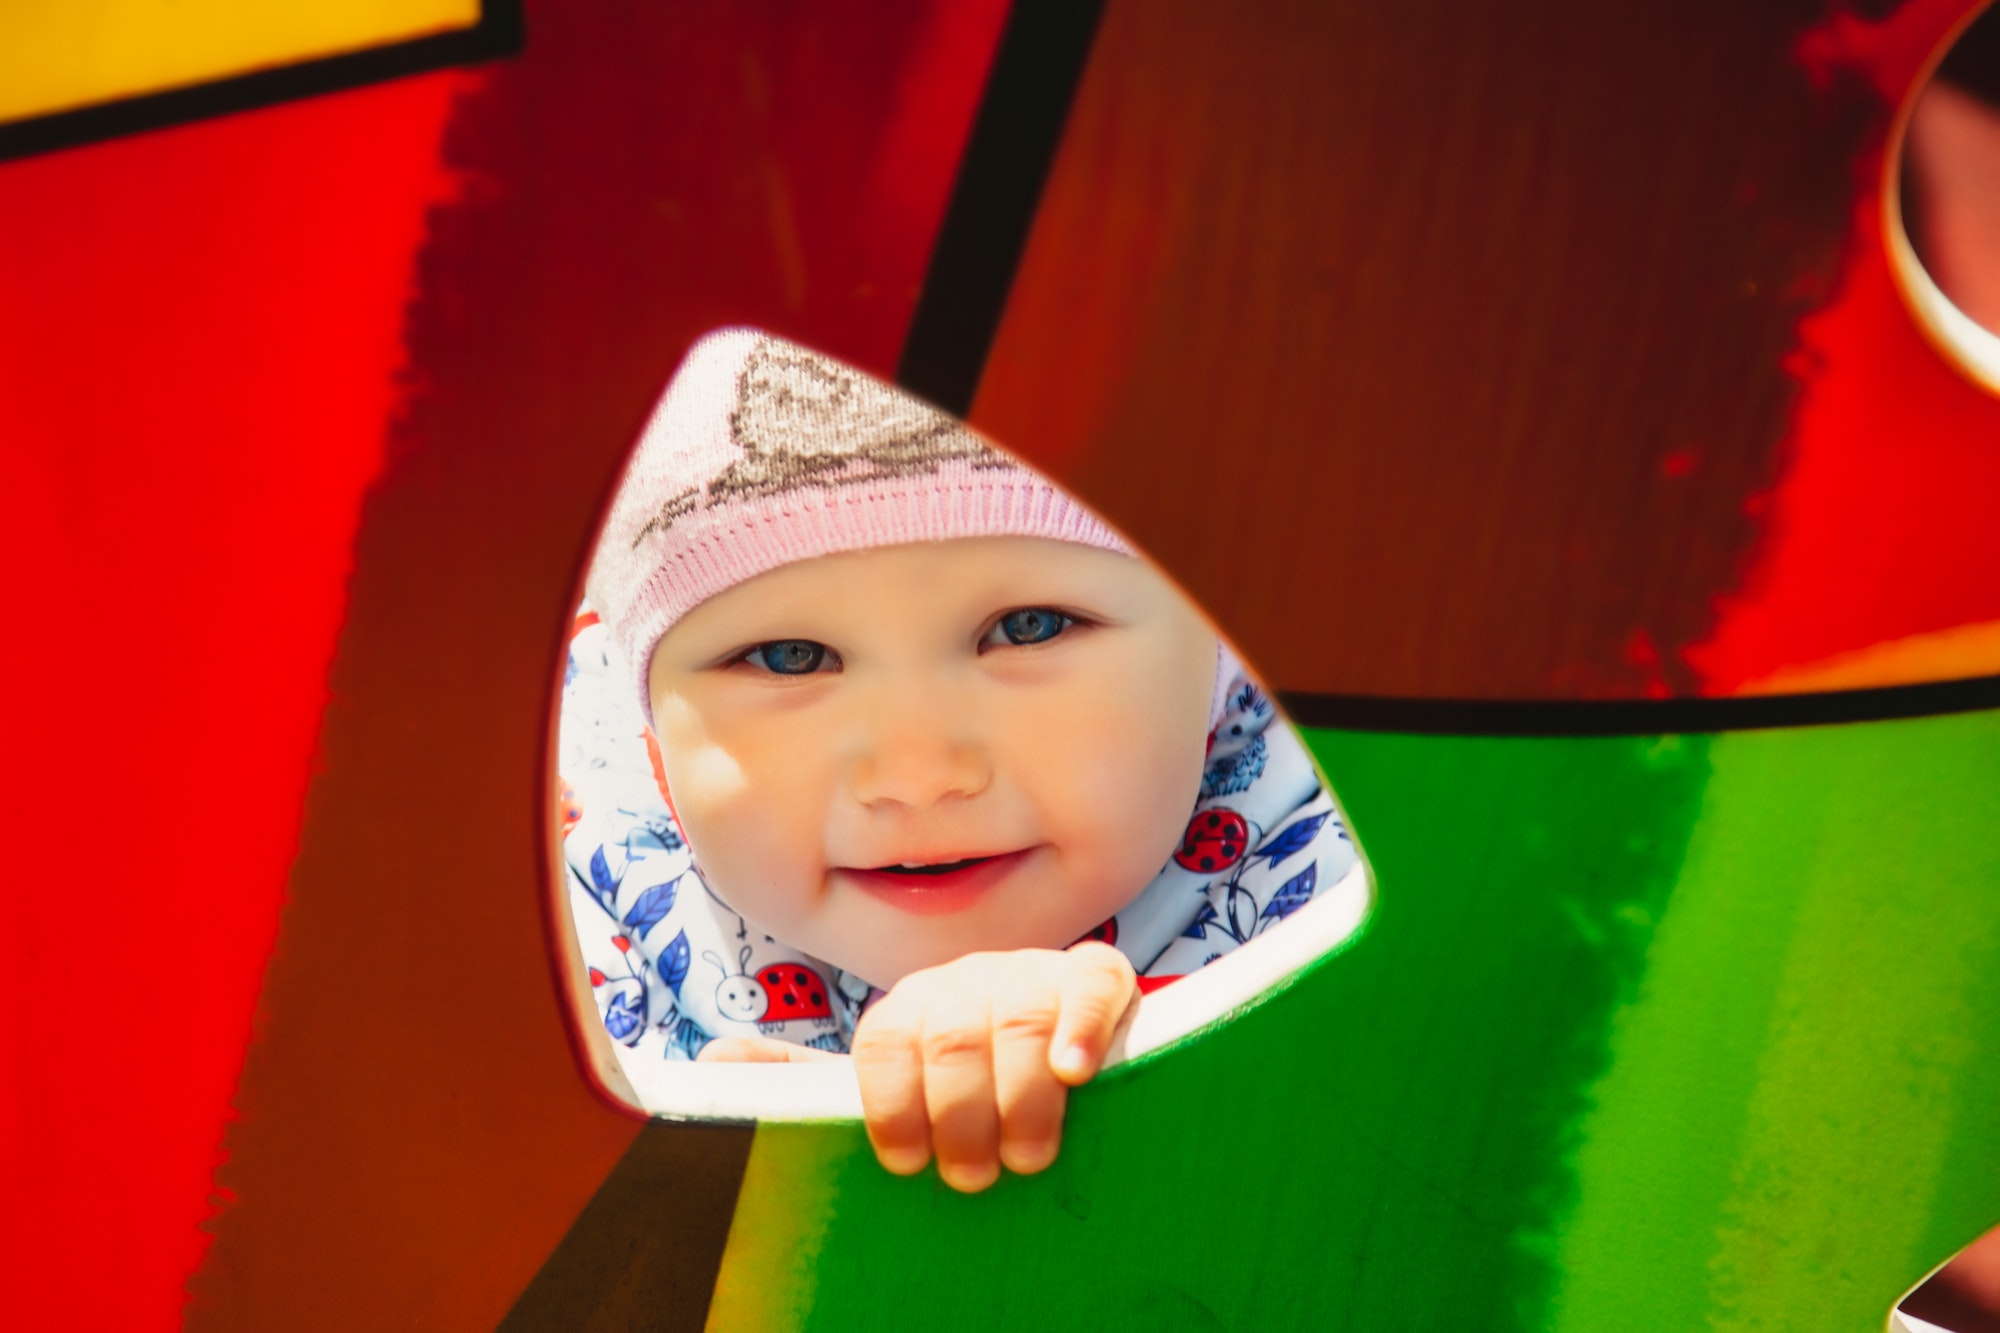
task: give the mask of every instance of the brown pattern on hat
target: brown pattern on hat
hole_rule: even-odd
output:
[[[730,411],[730,439],[743,453],[703,486],[689,486],[667,497],[632,539],[632,549],[696,509],[818,486],[821,490],[937,470],[948,460],[965,460],[977,468],[1011,468],[1013,460],[926,402],[818,354],[773,338],[759,338],[736,376],[736,410]]]
[[[634,536],[634,548],[690,512],[734,500],[753,500],[807,488],[828,489],[882,479],[936,472],[946,460],[964,460],[977,469],[1005,469],[1016,464],[966,430],[961,424],[914,397],[804,349],[766,337],[752,347],[737,378],[737,406],[729,415],[730,438],[743,452],[703,488],[688,488],[668,498]]]
[[[934,472],[947,460],[962,459],[979,468],[1005,468],[1014,464],[954,421],[915,398],[802,349],[764,339],[751,350],[738,377],[738,405],[730,417],[731,437],[744,454],[707,485],[708,502],[765,497],[809,487],[829,488],[883,478]]]
[[[637,532],[631,541],[631,549],[636,550],[648,537],[671,526],[674,521],[700,507],[699,492],[696,488],[688,488],[668,498]]]

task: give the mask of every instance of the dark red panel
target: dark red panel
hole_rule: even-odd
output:
[[[542,748],[578,571],[597,512],[645,410],[691,339],[719,323],[761,323],[888,374],[896,360],[1003,9],[934,0],[776,8],[756,0],[657,5],[608,0],[555,0],[529,9],[527,49],[458,103],[444,153],[463,189],[432,216],[408,320],[409,387],[383,476],[368,499],[306,828],[221,1179],[233,1194],[195,1288],[194,1322],[204,1326],[278,1328],[305,1310],[324,1328],[493,1327],[547,1260],[639,1126],[591,1093],[570,1054],[541,913],[548,793]],[[703,1157],[676,1203],[677,1255],[719,1256],[747,1132],[676,1130],[671,1152]],[[709,1274],[695,1264],[678,1314],[698,1318]],[[636,1252],[591,1255],[595,1271],[615,1274]]]
[[[1888,283],[1875,215],[1880,160],[1904,86],[1969,0],[1863,5],[1698,0],[1671,6],[1544,0],[1529,4],[1267,4],[1248,9],[1112,0],[974,408],[973,420],[1064,475],[1166,561],[1281,687],[1308,693],[1471,698],[1643,698],[1731,691],[1773,665],[1999,613],[1993,525],[1980,516],[2000,415],[1924,346]]]

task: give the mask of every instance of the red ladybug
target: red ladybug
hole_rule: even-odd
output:
[[[561,828],[561,836],[566,837],[576,826],[582,817],[582,808],[571,786],[565,782],[562,786],[557,805]]]
[[[1202,873],[1215,873],[1232,867],[1246,853],[1249,834],[1248,824],[1242,815],[1230,809],[1218,807],[1196,813],[1188,826],[1181,846],[1174,856],[1175,862],[1187,870]]]
[[[1087,932],[1072,943],[1072,947],[1087,941],[1092,941],[1115,945],[1118,937],[1118,930],[1116,917],[1106,919],[1103,923]]]
[[[815,971],[795,961],[765,966],[756,976],[765,990],[768,1000],[767,1008],[759,1021],[769,1023],[800,1019],[831,1019],[832,1012],[827,996],[827,988]]]

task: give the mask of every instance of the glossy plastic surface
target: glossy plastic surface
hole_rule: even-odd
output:
[[[547,722],[576,575],[625,444],[691,337],[724,322],[763,325],[889,375],[977,280],[1003,307],[959,357],[972,418],[1137,533],[1293,699],[1679,700],[1982,676],[2000,670],[2000,401],[1937,353],[1891,275],[1883,191],[1901,108],[1971,2],[1428,0],[1399,5],[1108,0],[1071,85],[1035,41],[997,65],[1008,5],[869,0],[785,14],[752,0],[536,0],[517,57],[186,123],[186,105],[115,139],[0,164],[0,417],[6,840],[5,1309],[30,1327],[612,1327],[717,1325],[1002,1323],[1306,1326],[1877,1328],[1899,1291],[2000,1216],[1993,1158],[1994,712],[1660,740],[1316,736],[1381,876],[1378,916],[1359,940],[1247,1019],[1087,1090],[1056,1174],[967,1200],[866,1172],[852,1128],[721,1130],[634,1121],[595,1094],[570,1043],[546,923]],[[1056,131],[1047,174],[979,148],[1025,105]],[[996,195],[1027,219],[1023,251],[942,244]]]
[[[767,1126],[759,1131],[719,1282],[712,1327],[922,1327],[925,1311],[951,1308],[955,1327],[1415,1328],[1880,1329],[1897,1298],[1931,1265],[1999,1219],[2000,855],[1983,813],[2000,774],[2000,713],[1735,735],[1564,740],[1428,738],[1310,733],[1369,853],[1381,898],[1362,936],[1261,1009],[1078,1095],[1057,1167],[971,1199],[877,1170],[857,1129]]]

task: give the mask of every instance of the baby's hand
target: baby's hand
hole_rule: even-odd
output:
[[[1002,1165],[1022,1175],[1042,1171],[1057,1157],[1068,1088],[1084,1084],[1098,1072],[1115,1029],[1137,993],[1133,967],[1118,950],[1093,941],[1065,951],[1031,950],[974,954],[907,976],[862,1017],[851,1046],[870,1140],[881,1163],[894,1174],[915,1174],[936,1154],[940,1177],[954,1189],[973,1193],[995,1183]]]

